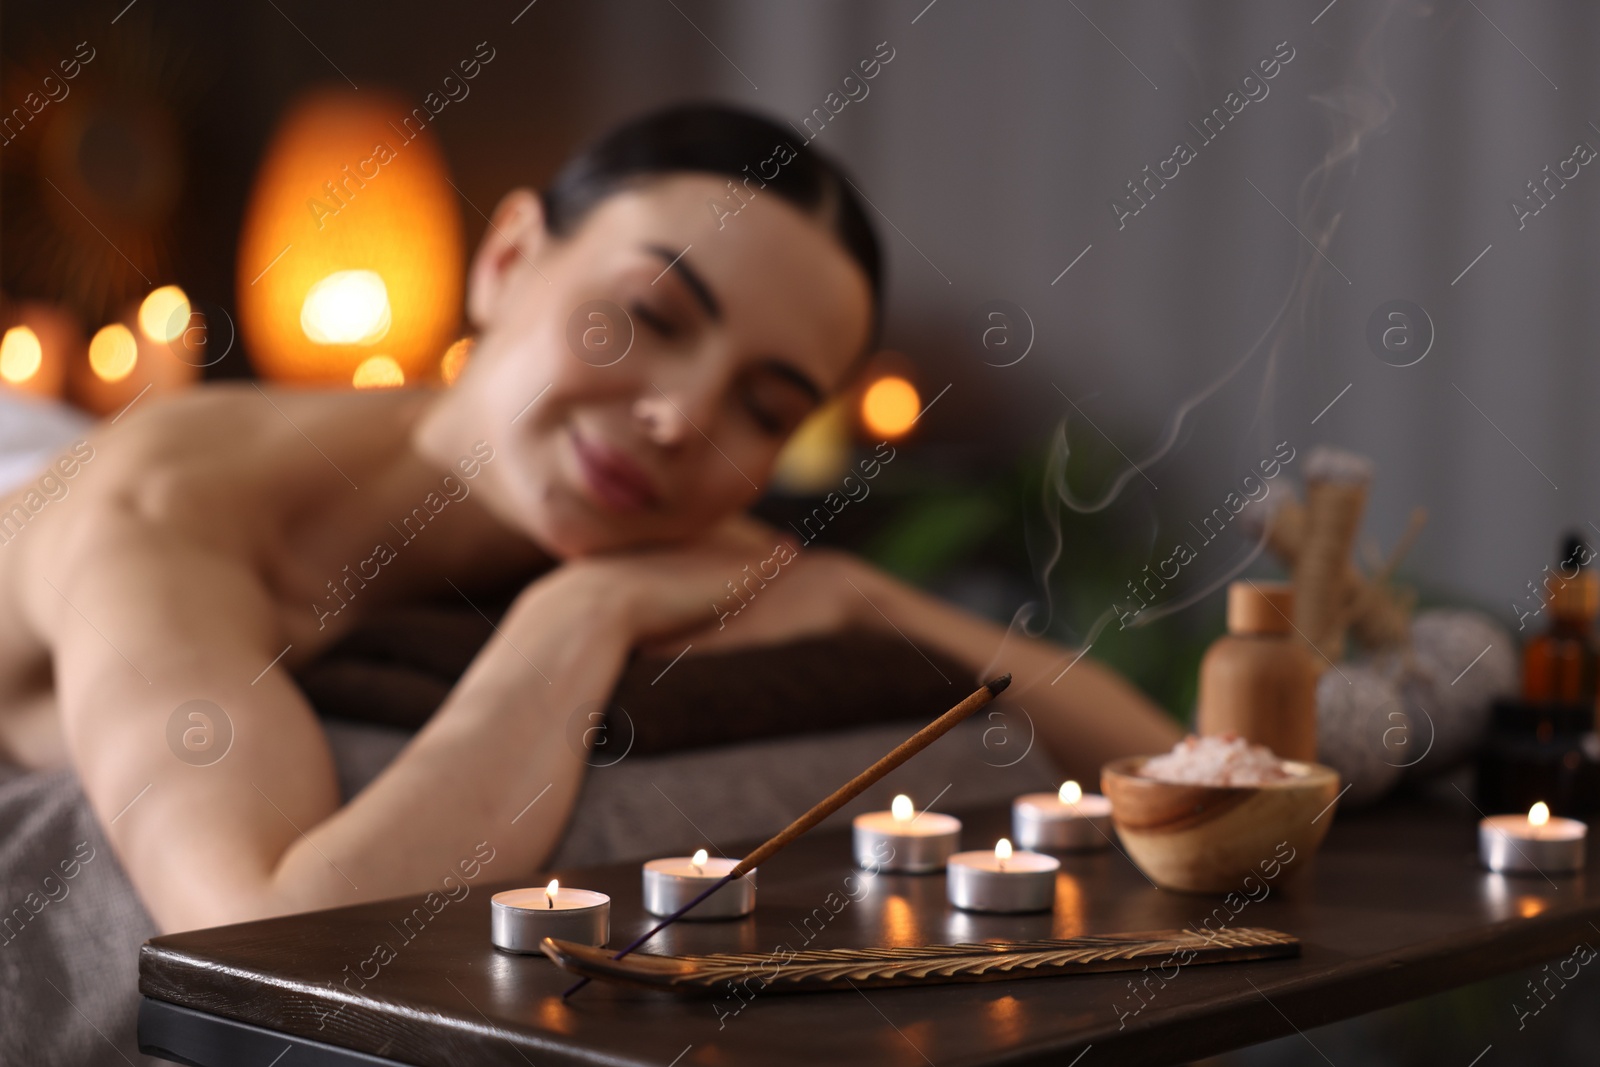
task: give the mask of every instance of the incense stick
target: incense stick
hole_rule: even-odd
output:
[[[745,857],[726,875],[615,954],[612,959],[621,960],[663,929],[677,920],[733,879],[743,876],[833,813],[992,700],[1010,684],[1012,676],[1008,673],[991,680],[887,754]],[[563,993],[563,999],[570,996],[591,981],[585,976]]]

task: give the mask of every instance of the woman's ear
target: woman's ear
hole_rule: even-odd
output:
[[[520,261],[531,267],[533,258],[548,238],[541,199],[528,188],[518,188],[507,194],[498,205],[469,270],[467,308],[468,318],[476,330],[485,329],[502,294]]]

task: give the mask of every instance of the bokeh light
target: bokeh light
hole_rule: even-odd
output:
[[[138,347],[132,332],[127,326],[116,323],[104,327],[95,334],[89,345],[89,362],[94,375],[104,382],[113,383],[123,380],[134,370],[138,360]]]
[[[311,286],[302,305],[299,321],[306,337],[314,343],[327,345],[370,344],[382,339],[389,332],[392,316],[387,289],[381,276],[370,270],[345,270],[331,273]]]
[[[902,436],[911,428],[919,412],[920,400],[917,390],[907,379],[896,376],[879,378],[866,390],[861,403],[861,417],[867,429],[874,436],[890,439]]]
[[[359,389],[393,388],[405,385],[404,372],[396,360],[387,355],[375,355],[364,360],[356,369],[352,378],[352,386]]]
[[[181,288],[175,285],[167,285],[152,291],[140,305],[137,318],[141,332],[150,340],[159,343],[169,343],[182,336],[189,324],[191,308],[187,296]]]
[[[17,326],[7,329],[0,341],[0,379],[14,385],[29,381],[37,374],[42,364],[42,347],[36,333],[29,326]]]
[[[472,352],[473,342],[472,338],[462,338],[451,344],[442,357],[440,365],[440,376],[445,385],[453,386],[464,368]]]

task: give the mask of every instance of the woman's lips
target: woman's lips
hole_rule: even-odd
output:
[[[645,510],[657,504],[660,498],[648,474],[636,463],[624,454],[598,442],[587,440],[574,429],[571,436],[579,468],[589,489],[598,500],[612,510],[629,512]]]

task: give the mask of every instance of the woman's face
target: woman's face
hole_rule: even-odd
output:
[[[657,179],[605,199],[563,240],[547,234],[536,197],[522,190],[502,202],[469,278],[469,312],[479,332],[470,365],[421,431],[425,452],[450,463],[463,442],[486,438],[497,452],[478,482],[488,506],[560,559],[691,538],[755,500],[787,436],[844,381],[867,340],[871,311],[868,278],[828,231],[774,193],[755,190],[741,211],[724,178],[686,173]]]

